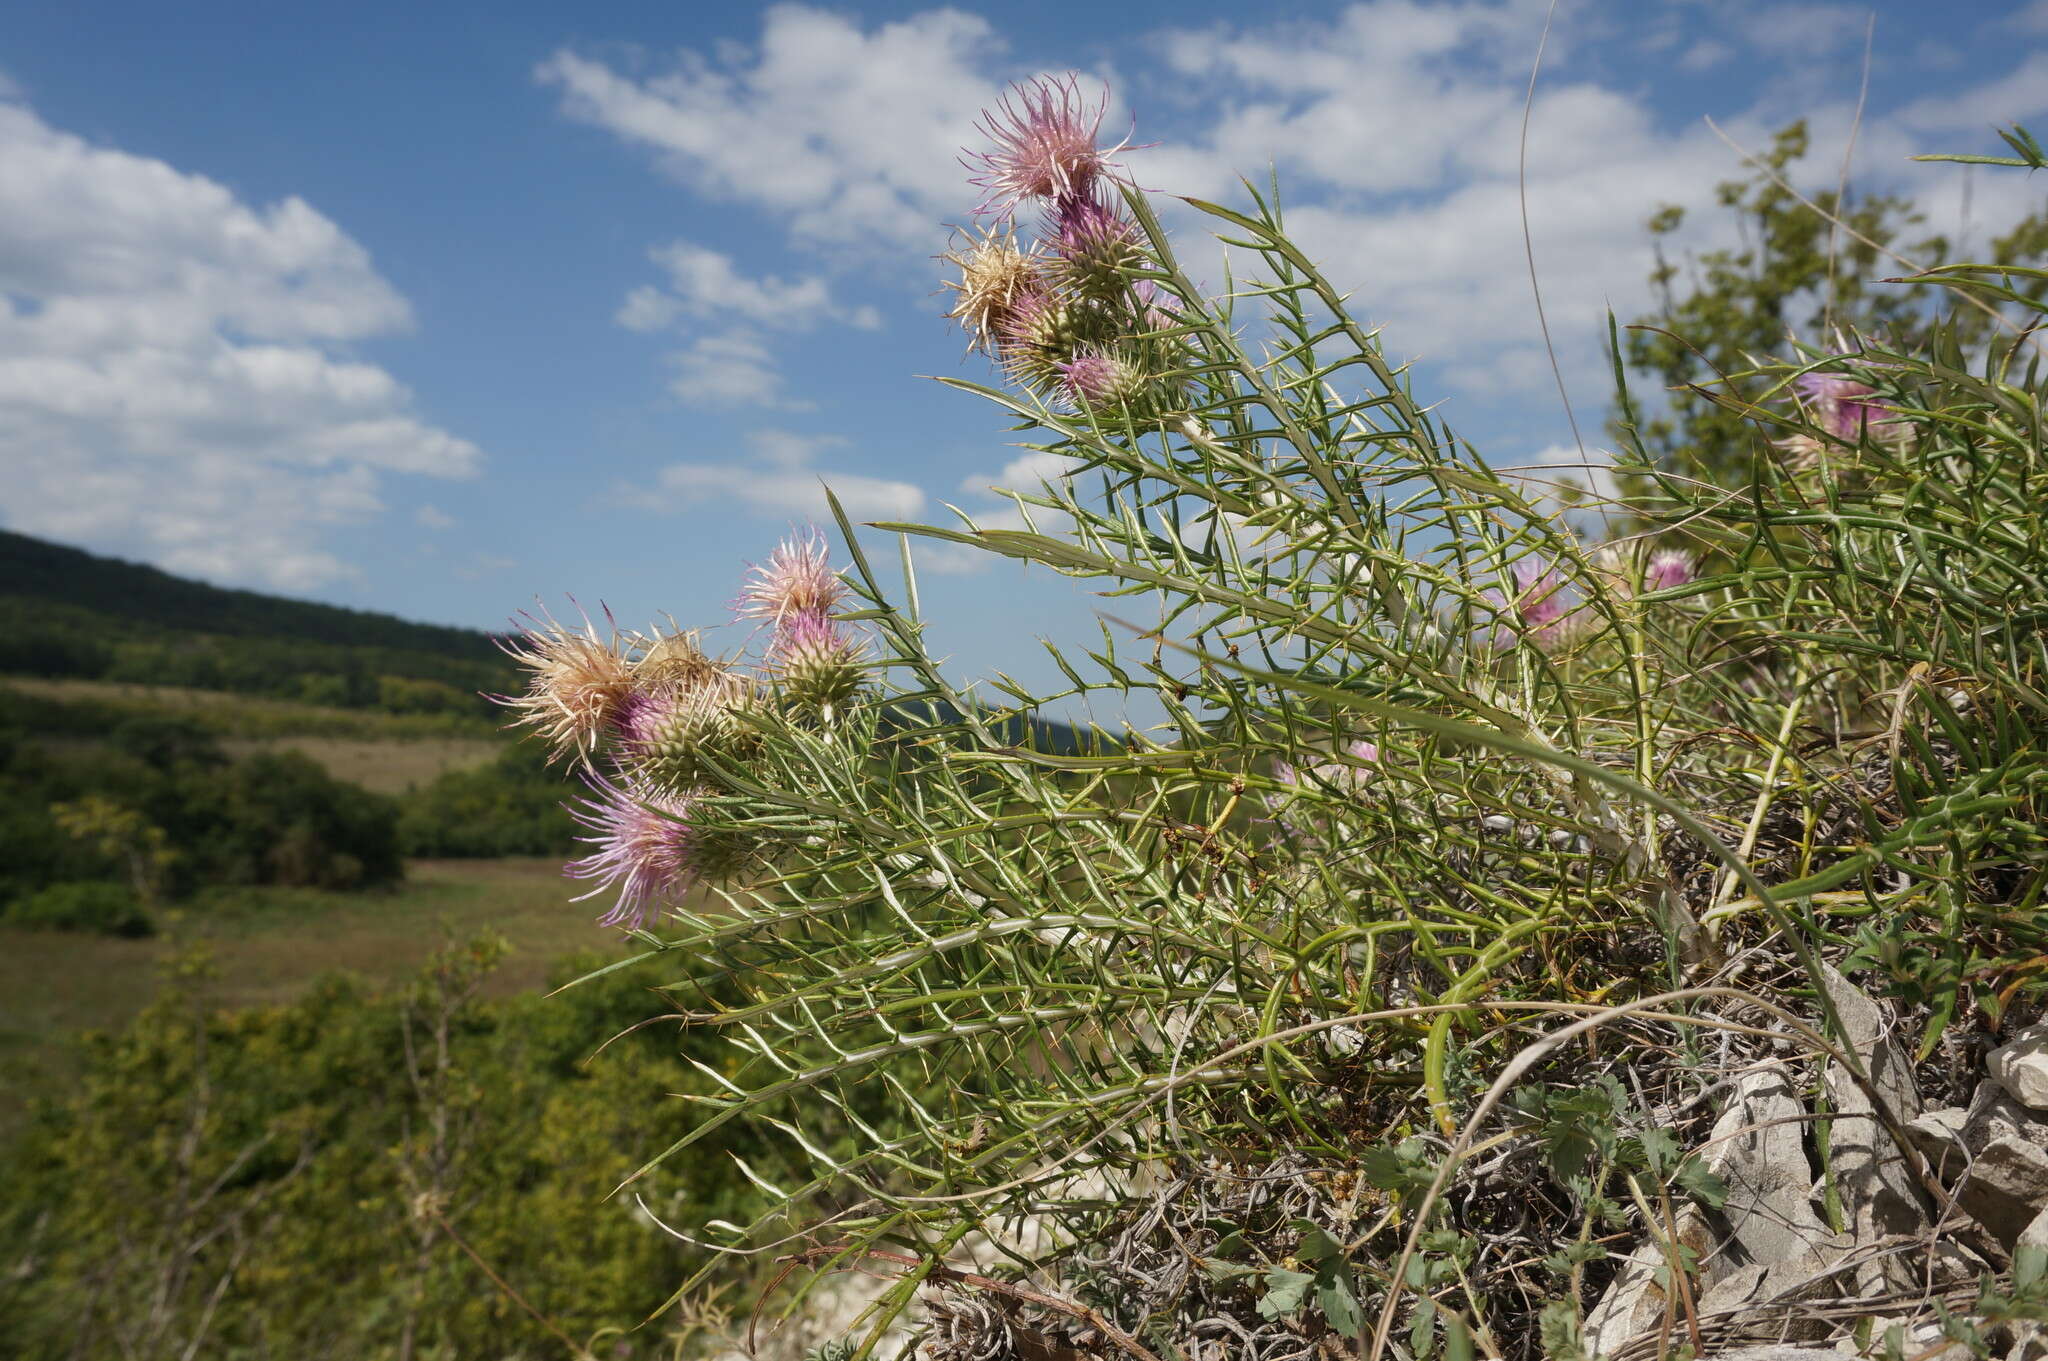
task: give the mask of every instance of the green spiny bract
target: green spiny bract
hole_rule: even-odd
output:
[[[759,734],[746,715],[749,694],[745,686],[721,672],[721,678],[683,690],[636,694],[627,706],[620,725],[622,755],[636,773],[658,787],[677,791],[716,782],[716,768],[743,767],[758,748]]]

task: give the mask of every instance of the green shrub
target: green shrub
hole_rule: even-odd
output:
[[[573,845],[577,826],[563,805],[565,792],[558,777],[548,769],[544,753],[536,744],[524,743],[510,747],[485,766],[449,771],[400,799],[399,836],[405,855],[432,857],[484,857],[567,854]]]
[[[116,883],[87,881],[55,883],[11,902],[2,918],[6,925],[29,929],[65,931],[120,937],[145,937],[154,933],[154,924],[129,889]]]

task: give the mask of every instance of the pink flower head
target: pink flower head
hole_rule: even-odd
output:
[[[1109,99],[1106,88],[1100,102],[1091,105],[1081,92],[1077,78],[1071,74],[1061,77],[1042,77],[1015,85],[994,108],[986,111],[976,126],[995,144],[991,151],[970,153],[965,164],[981,172],[969,180],[989,194],[976,211],[978,215],[1010,216],[1027,199],[1060,199],[1088,194],[1098,178],[1113,168],[1108,158],[1123,148],[1124,143],[1104,151],[1096,142]]]
[[[659,908],[688,891],[701,878],[695,855],[695,838],[688,818],[691,796],[628,783],[624,788],[596,774],[586,777],[597,797],[581,800],[569,809],[576,820],[595,834],[580,839],[597,848],[590,854],[565,865],[569,877],[598,880],[597,886],[577,901],[617,888],[613,907],[600,919],[602,925],[640,928]]]
[[[780,627],[787,621],[805,614],[827,615],[845,593],[845,588],[829,565],[828,548],[824,535],[814,527],[806,533],[794,535],[776,547],[767,564],[753,567],[735,607],[735,618],[771,621]]]
[[[1809,409],[1815,424],[1838,439],[1859,440],[1867,430],[1876,435],[1886,434],[1883,428],[1897,422],[1897,413],[1888,405],[1867,399],[1874,395],[1874,388],[1839,373],[1811,372],[1800,376],[1793,382]]]
[[[1567,612],[1564,596],[1564,583],[1554,564],[1543,558],[1530,558],[1516,565],[1515,571],[1518,593],[1515,608],[1519,620],[1540,634],[1555,627]]]
[[[1696,565],[1691,554],[1683,550],[1664,550],[1653,555],[1646,566],[1644,580],[1644,589],[1652,591],[1664,590],[1687,584],[1696,578]]]
[[[820,612],[806,611],[789,617],[776,637],[772,651],[774,656],[781,657],[813,653],[822,654],[851,652],[854,645],[844,629],[828,616]]]
[[[1579,608],[1568,601],[1566,583],[1553,562],[1540,556],[1523,559],[1513,570],[1516,592],[1511,608],[1499,590],[1487,590],[1484,597],[1500,614],[1512,614],[1513,623],[1496,622],[1491,629],[1493,647],[1509,648],[1519,637],[1526,636],[1545,648],[1565,642],[1585,621]]]
[[[1347,744],[1345,752],[1355,760],[1365,764],[1374,764],[1378,762],[1380,753],[1376,743],[1360,739]]]

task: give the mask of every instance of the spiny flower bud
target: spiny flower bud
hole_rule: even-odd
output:
[[[1021,296],[1041,290],[1040,261],[1017,250],[1012,231],[991,229],[983,233],[968,248],[941,256],[960,270],[959,280],[944,283],[958,294],[947,316],[958,321],[970,337],[971,348],[992,354],[1006,319]]]
[[[1114,206],[1090,194],[1060,198],[1049,216],[1044,234],[1055,257],[1054,276],[1061,285],[1080,296],[1104,300],[1124,298],[1132,287],[1124,272],[1144,263],[1138,228]]]
[[[567,876],[599,881],[584,899],[615,888],[618,894],[612,908],[600,919],[603,925],[642,927],[661,906],[674,903],[701,882],[717,882],[734,876],[756,859],[753,848],[732,829],[702,826],[691,817],[699,797],[693,792],[669,791],[629,781],[622,785],[592,774],[588,779],[596,798],[582,799],[569,811],[595,835],[580,838],[596,850],[564,866]]]
[[[830,567],[826,540],[821,532],[814,528],[785,540],[775,549],[766,565],[754,566],[734,608],[734,618],[768,621],[779,625],[804,614],[828,615],[845,593],[846,588]]]
[[[720,680],[683,690],[636,693],[622,709],[618,723],[622,757],[644,781],[673,791],[714,781],[713,766],[729,768],[742,765],[759,749],[759,733],[744,716],[745,685],[736,678],[724,675]]]
[[[770,656],[771,665],[784,694],[796,704],[829,717],[856,696],[864,678],[860,645],[837,624],[822,613],[796,616],[776,637]]]
[[[516,638],[499,644],[512,659],[530,672],[528,687],[522,695],[492,697],[515,712],[511,727],[531,727],[550,743],[552,760],[574,751],[587,760],[632,690],[633,673],[617,644],[617,634],[602,639],[586,615],[581,631],[564,626],[545,613],[539,618],[528,615]]]
[[[1039,391],[1056,391],[1063,387],[1062,365],[1074,356],[1088,334],[1101,328],[1090,324],[1095,318],[1066,298],[1046,292],[1032,292],[1021,295],[1000,327],[1000,358],[1013,380]]]
[[[1134,365],[1112,351],[1098,347],[1085,347],[1070,360],[1057,365],[1063,392],[1078,408],[1136,405],[1146,386],[1146,376]]]

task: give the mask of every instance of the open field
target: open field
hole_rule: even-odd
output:
[[[221,749],[236,758],[262,752],[297,751],[315,760],[332,776],[378,793],[397,795],[427,784],[446,771],[485,765],[503,749],[504,743],[485,739],[454,737],[427,737],[385,740],[340,737],[288,736],[271,738],[223,738]]]
[[[488,929],[505,934],[513,947],[489,988],[500,995],[542,986],[552,961],[573,951],[614,949],[615,934],[595,926],[596,906],[568,902],[573,889],[552,859],[413,861],[406,882],[393,891],[354,894],[290,889],[242,889],[186,913],[159,938],[135,940],[0,928],[0,1134],[20,1117],[29,1090],[60,1080],[67,1065],[63,1040],[81,1029],[118,1027],[146,1005],[157,989],[159,964],[182,943],[204,942],[213,954],[215,996],[222,1007],[287,1002],[320,973],[347,969],[383,986],[405,980],[440,943]]]
[[[175,715],[188,717],[221,736],[251,739],[318,736],[391,742],[427,739],[467,740],[490,745],[494,730],[487,720],[449,715],[400,715],[373,710],[314,705],[286,699],[183,687],[82,679],[0,675],[0,684],[24,694],[63,703],[91,704],[121,715]]]

